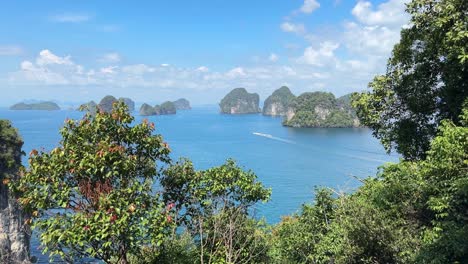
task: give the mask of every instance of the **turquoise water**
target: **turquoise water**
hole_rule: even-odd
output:
[[[189,157],[199,170],[222,164],[228,158],[233,158],[244,168],[253,170],[264,185],[272,188],[272,200],[266,204],[259,204],[256,209],[256,217],[265,217],[269,223],[279,222],[281,216],[295,212],[301,204],[312,200],[314,186],[328,186],[344,192],[350,192],[360,184],[353,176],[361,178],[376,174],[378,166],[386,162],[398,162],[398,156],[386,154],[383,148],[376,139],[372,137],[370,130],[365,128],[312,129],[290,128],[281,126],[281,118],[266,117],[261,115],[220,115],[216,106],[196,107],[189,111],[180,111],[177,115],[148,117],[156,124],[156,132],[161,134],[172,148],[172,158]],[[58,131],[66,118],[81,119],[82,113],[74,111],[12,111],[0,108],[0,119],[11,119],[25,141],[24,150],[27,154],[33,148],[49,150],[56,146],[60,139]],[[38,255],[37,251],[33,245],[33,255]],[[136,115],[136,120],[140,121],[142,117]]]

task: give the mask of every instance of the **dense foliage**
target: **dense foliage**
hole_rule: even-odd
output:
[[[256,93],[248,93],[245,88],[236,88],[231,91],[223,98],[219,104],[221,113],[232,114],[239,114],[258,113],[260,112],[259,105],[259,95]]]
[[[288,113],[283,123],[285,126],[302,127],[353,127],[359,125],[354,115],[354,112],[345,97],[342,97],[337,100],[332,93],[324,92],[306,92],[294,99],[289,105]]]
[[[411,16],[410,27],[402,29],[400,42],[394,47],[392,55],[388,62],[386,75],[378,76],[369,84],[371,91],[357,95],[354,104],[357,108],[357,113],[364,124],[374,130],[374,135],[379,138],[388,151],[394,148],[407,159],[420,159],[424,158],[441,120],[448,119],[459,125],[462,104],[468,95],[468,2],[464,0],[413,0],[407,6],[407,10]]]
[[[283,86],[275,91],[265,100],[263,107],[263,115],[281,116],[285,116],[287,113],[289,104],[295,99],[294,95],[287,86]]]
[[[121,102],[115,104],[111,113],[101,111],[95,115],[86,114],[81,121],[67,120],[61,132],[62,139],[58,147],[49,152],[33,150],[30,154],[28,168],[20,179],[17,189],[21,194],[20,202],[32,216],[32,226],[40,231],[40,239],[45,251],[69,261],[75,258],[90,257],[101,259],[109,263],[114,262],[126,263],[129,254],[139,254],[142,246],[148,244],[160,245],[170,224],[168,218],[169,212],[158,195],[153,193],[152,188],[155,177],[159,174],[156,162],[169,163],[169,149],[160,135],[153,135],[154,125],[146,122],[132,126],[133,118],[127,111],[126,106]]]
[[[10,121],[6,120],[0,119],[0,178],[1,184],[7,184],[12,176],[7,174],[6,172],[19,167],[20,160],[17,159],[16,149],[21,149],[23,142],[16,129],[12,126]]]
[[[184,228],[189,235],[194,239],[194,243],[198,249],[199,263],[260,263],[265,261],[267,255],[266,236],[261,228],[265,224],[250,217],[252,205],[260,201],[268,201],[271,191],[258,182],[254,173],[242,170],[234,161],[229,160],[221,166],[202,171],[196,171],[190,161],[183,160],[167,169],[161,181],[164,190],[163,194],[165,202],[174,206],[176,213],[175,223],[180,227]]]
[[[468,107],[460,118],[461,125],[457,126],[451,121],[442,122],[439,135],[432,142],[425,161],[403,161],[397,164],[384,165],[376,178],[369,178],[363,181],[364,185],[351,195],[341,194],[335,199],[328,190],[317,191],[315,205],[304,205],[299,214],[284,219],[273,231],[274,256],[280,264],[285,260],[297,263],[465,263],[468,259],[468,214],[466,210],[468,198]]]
[[[132,112],[135,110],[135,103],[132,99],[124,97],[122,97],[118,99],[119,101],[124,102],[126,106],[127,106],[129,111]]]
[[[56,103],[52,102],[42,102],[38,103],[33,103],[29,104],[25,103],[18,103],[10,107],[10,110],[50,110],[48,111],[55,110],[60,110],[60,108]]]

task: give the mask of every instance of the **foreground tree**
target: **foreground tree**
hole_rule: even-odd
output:
[[[202,171],[196,171],[190,161],[182,160],[164,172],[164,176],[161,181],[164,191],[164,198],[167,203],[174,207],[176,214],[176,223],[185,229],[193,238],[198,248],[199,263],[265,263],[267,255],[265,224],[251,217],[253,205],[261,201],[267,201],[270,196],[271,190],[265,188],[261,183],[256,180],[256,175],[250,171],[245,171],[233,161],[229,160],[221,166]]]
[[[147,122],[131,126],[133,119],[123,102],[114,103],[113,111],[108,113],[101,110],[96,115],[86,114],[81,121],[67,120],[61,132],[62,138],[58,147],[49,152],[32,150],[29,159],[30,167],[24,172],[17,188],[21,194],[20,203],[34,216],[27,222],[32,222],[32,226],[40,231],[40,239],[45,251],[71,262],[75,259],[88,257],[100,259],[108,263],[127,263],[129,254],[139,255],[141,247],[149,244],[158,245],[162,242],[170,223],[170,218],[163,202],[152,190],[153,181],[159,172],[156,166],[157,161],[164,163],[169,162],[169,150],[160,135],[153,135],[154,125]]]
[[[411,16],[410,26],[401,30],[401,40],[394,48],[388,63],[386,74],[375,78],[369,85],[372,91],[354,95],[354,105],[357,109],[357,113],[363,124],[370,127],[388,151],[395,149],[407,159],[411,160],[424,158],[441,120],[447,119],[459,125],[462,105],[468,95],[468,50],[467,46],[468,38],[468,2],[464,0],[413,0],[407,6],[407,11]]]

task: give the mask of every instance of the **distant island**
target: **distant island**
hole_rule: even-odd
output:
[[[227,94],[221,101],[219,105],[221,113],[228,114],[245,114],[258,113],[260,112],[259,103],[259,95],[256,93],[248,93],[245,88],[236,88]]]
[[[332,93],[324,92],[305,92],[290,102],[283,124],[284,125],[294,127],[359,127],[360,125],[359,121],[353,109],[350,104],[350,95],[346,95],[336,99]]]
[[[181,98],[173,102],[177,110],[190,110],[191,108],[190,103],[187,99],[183,98]]]
[[[18,103],[13,105],[8,109],[13,110],[45,110],[49,111],[56,110],[60,110],[60,108],[56,103],[49,101],[44,101],[46,102],[32,103],[29,104],[25,103]]]
[[[270,116],[286,116],[289,106],[296,97],[290,90],[287,86],[283,86],[276,90],[265,100],[263,108],[263,115]]]
[[[83,104],[76,110],[81,111],[89,111],[94,112],[98,109],[97,108],[101,109],[106,112],[110,112],[112,109],[113,103],[119,101],[123,101],[131,112],[135,110],[135,102],[129,98],[122,97],[118,99],[117,100],[114,96],[108,95],[101,99],[101,100],[99,104],[98,104],[94,101],[93,100]]]
[[[75,110],[79,111],[85,111],[96,112],[98,106],[95,101],[94,102],[93,100],[89,102],[81,105]]]
[[[157,105],[153,107],[148,104],[144,103],[141,107],[139,113],[143,116],[161,115],[165,115],[176,114],[177,110],[175,105],[174,103],[170,101],[166,101],[160,105]]]

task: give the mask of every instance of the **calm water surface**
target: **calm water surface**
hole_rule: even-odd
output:
[[[361,128],[318,129],[290,128],[281,126],[281,118],[266,117],[261,115],[220,115],[216,106],[195,107],[189,111],[179,111],[177,115],[148,117],[156,124],[156,132],[162,134],[171,147],[173,159],[188,157],[193,161],[197,169],[204,169],[222,164],[227,158],[233,158],[244,168],[253,170],[264,185],[272,188],[272,198],[269,203],[257,205],[257,217],[264,217],[271,223],[279,222],[281,216],[295,212],[303,202],[311,202],[314,186],[326,186],[348,192],[357,187],[360,183],[352,176],[365,177],[376,174],[378,167],[386,162],[398,162],[398,155],[387,155],[377,140],[373,138],[369,129]],[[66,118],[78,119],[82,117],[82,113],[74,111],[12,111],[0,108],[0,118],[11,120],[25,141],[24,150],[27,154],[33,148],[50,150],[55,147],[60,139],[59,130]],[[33,240],[33,255],[39,256],[37,240]],[[135,113],[137,123],[143,119]],[[42,255],[39,262],[48,261]],[[22,163],[27,163],[24,157]]]

